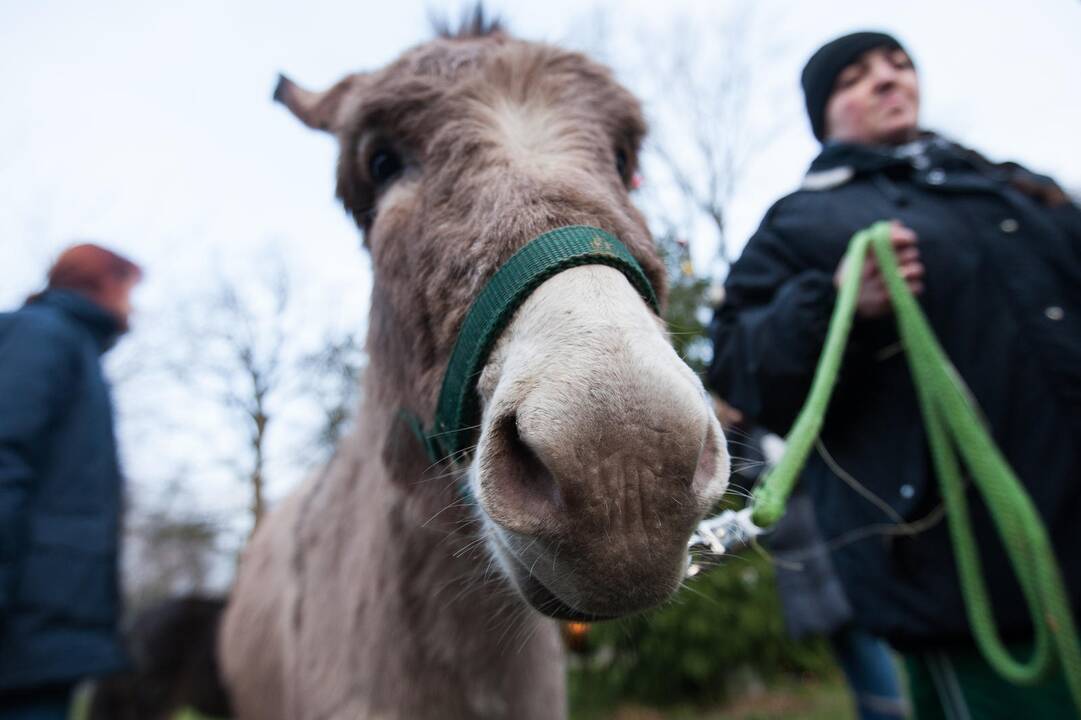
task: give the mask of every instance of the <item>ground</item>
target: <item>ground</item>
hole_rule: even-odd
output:
[[[771,688],[767,691],[739,699],[714,708],[675,708],[663,710],[625,705],[612,713],[572,713],[572,720],[831,720],[850,720],[856,717],[850,700],[841,678],[825,682],[792,683]]]
[[[851,720],[855,718],[852,705],[840,678],[826,682],[793,683],[776,687],[750,697],[745,697],[715,708],[675,708],[663,710],[625,705],[610,713],[588,713],[572,712],[572,720]],[[184,711],[175,715],[174,720],[211,720],[191,711]],[[76,701],[70,720],[83,720],[85,709],[82,702]]]

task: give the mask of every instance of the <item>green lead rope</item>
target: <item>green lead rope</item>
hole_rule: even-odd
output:
[[[939,478],[968,617],[979,649],[996,672],[1014,684],[1031,685],[1046,677],[1059,663],[1076,706],[1081,711],[1081,648],[1060,571],[1047,533],[1034,504],[990,436],[970,392],[940,346],[920,308],[899,273],[889,237],[889,223],[879,222],[853,236],[846,254],[846,271],[808,399],[788,436],[785,456],[754,492],[752,519],[760,527],[773,526],[784,512],[786,501],[819,433],[836,380],[853,320],[864,258],[871,245],[888,288],[918,396],[935,467]],[[1034,652],[1026,661],[1016,660],[1004,644],[996,626],[971,525],[961,468],[962,460],[991,514],[1026,599],[1035,632]]]

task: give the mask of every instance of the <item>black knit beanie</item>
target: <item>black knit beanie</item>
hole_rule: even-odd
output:
[[[802,71],[801,82],[804,91],[807,111],[815,137],[824,142],[825,124],[825,110],[837,77],[843,69],[869,50],[881,47],[904,48],[892,35],[879,32],[856,32],[838,38],[824,45],[813,54]]]

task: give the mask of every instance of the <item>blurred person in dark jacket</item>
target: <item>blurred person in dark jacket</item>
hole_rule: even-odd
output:
[[[896,39],[884,33],[859,32],[823,45],[810,59],[801,75],[811,127],[823,146],[798,189],[771,207],[726,280],[726,299],[711,328],[716,350],[709,383],[726,401],[775,432],[787,432],[806,397],[836,299],[842,256],[853,233],[881,219],[893,219],[892,238],[903,277],[918,299],[942,345],[977,400],[994,437],[1034,501],[1048,529],[1076,611],[1081,601],[1081,554],[1075,552],[1081,510],[1081,212],[1054,181],[1013,163],[995,163],[918,125],[919,84],[912,59]],[[1061,675],[1037,687],[1020,688],[998,678],[975,650],[917,400],[898,337],[886,288],[872,258],[863,266],[855,326],[819,444],[802,476],[858,625],[890,641],[905,657],[916,717],[1076,717]],[[1028,657],[1032,630],[1025,603],[985,507],[970,489],[974,529],[998,624],[1019,657]]]
[[[909,715],[894,657],[886,643],[852,624],[852,610],[832,561],[828,545],[819,531],[810,496],[805,485],[798,485],[788,500],[784,514],[761,540],[774,562],[775,581],[786,632],[795,641],[818,635],[827,639],[835,660],[842,670],[851,693],[859,720],[895,720]],[[724,427],[730,438],[739,438],[740,461],[732,465],[732,487],[746,492],[783,458],[785,444],[782,439],[760,427]],[[738,417],[740,413],[730,410],[728,415]]]
[[[118,670],[127,664],[117,631],[121,612],[118,563],[122,494],[110,394],[101,368],[101,357],[127,329],[131,308],[130,293],[141,277],[141,269],[130,261],[97,245],[79,244],[63,252],[48,273],[48,286],[16,311],[0,315],[0,720],[65,718],[72,690],[81,679]]]

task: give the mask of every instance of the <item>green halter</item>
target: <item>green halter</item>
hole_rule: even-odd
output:
[[[433,427],[426,431],[416,416],[402,413],[420,439],[433,463],[456,458],[468,445],[480,416],[476,387],[478,377],[497,338],[522,302],[546,280],[563,271],[578,266],[594,264],[606,265],[621,271],[655,312],[660,312],[653,286],[632,254],[616,237],[601,229],[588,226],[567,226],[547,232],[535,238],[510,258],[491,278],[469,308],[451,355],[444,377]]]

